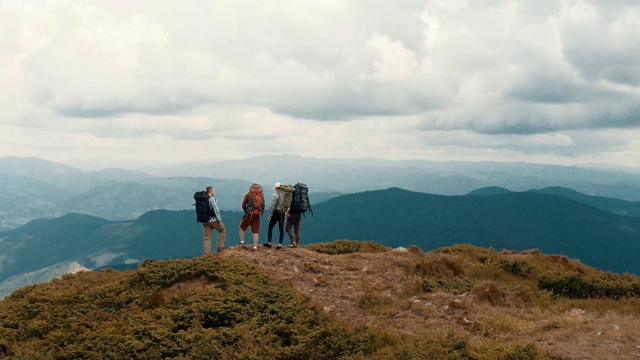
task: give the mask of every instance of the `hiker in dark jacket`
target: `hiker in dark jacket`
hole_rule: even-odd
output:
[[[276,249],[281,249],[284,236],[283,226],[284,224],[284,213],[277,208],[281,183],[276,181],[274,188],[274,193],[271,198],[270,203],[268,217],[269,221],[268,230],[268,242],[262,245],[271,249],[272,243],[272,235],[273,229],[276,223],[278,224],[279,236],[279,242]]]
[[[209,194],[209,206],[214,215],[205,223],[203,223],[204,245],[204,254],[211,254],[211,243],[212,233],[214,229],[218,232],[217,241],[217,252],[219,253],[224,247],[224,243],[226,232],[225,227],[221,220],[221,216],[217,205],[217,201],[214,196],[215,190],[212,186],[208,186],[205,191]]]
[[[302,214],[309,210],[313,214],[309,201],[308,194],[308,188],[306,184],[298,183],[294,186],[294,191],[293,200],[286,215],[286,223],[285,228],[291,242],[291,244],[287,246],[295,248],[299,246],[300,238],[300,231]],[[292,227],[295,233],[292,231]]]

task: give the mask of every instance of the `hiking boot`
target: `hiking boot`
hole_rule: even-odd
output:
[[[244,242],[238,242],[240,243],[236,246],[239,248],[244,248],[245,246]]]
[[[267,243],[263,244],[264,247],[271,248],[272,247],[271,243]]]
[[[294,248],[297,246],[293,243],[286,246],[289,248]]]
[[[282,248],[281,244],[278,244],[278,247],[277,245],[276,250],[281,250]]]

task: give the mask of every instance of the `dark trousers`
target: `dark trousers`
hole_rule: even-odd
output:
[[[282,244],[283,239],[284,235],[283,227],[284,223],[284,215],[283,213],[278,211],[274,211],[268,226],[268,242],[271,243],[272,239],[272,235],[273,229],[276,223],[278,224],[279,236],[279,244]]]

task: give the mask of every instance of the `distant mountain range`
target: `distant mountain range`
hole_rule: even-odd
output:
[[[622,215],[635,216],[640,216],[640,202],[636,201],[629,201],[599,196],[591,196],[563,187],[548,187],[540,190],[529,190],[529,192],[533,192],[541,194],[556,195],[571,199],[582,203],[587,204],[606,211]],[[467,195],[489,195],[508,194],[513,192],[507,189],[499,187],[487,187],[472,191]]]
[[[621,215],[564,196],[539,192],[506,192],[486,195],[442,196],[411,192],[396,188],[384,190],[347,195],[328,200],[314,208],[316,216],[305,222],[303,242],[314,241],[324,242],[340,238],[358,240],[373,240],[392,247],[414,244],[428,250],[460,243],[469,243],[477,246],[521,250],[537,248],[545,253],[560,254],[579,259],[586,264],[607,271],[640,273],[638,258],[640,251],[640,217]],[[605,207],[610,204],[604,199],[581,195],[582,199]],[[638,203],[628,203],[628,212],[637,211]]]
[[[621,215],[613,212],[636,213],[638,204],[590,196],[563,189],[544,189],[539,191],[515,192],[496,188],[479,190],[463,196],[441,196],[391,188],[339,196],[313,206],[314,215],[304,216],[302,227],[302,245],[339,239],[372,240],[391,247],[417,245],[426,250],[462,243],[469,243],[477,246],[521,250],[536,248],[547,254],[563,254],[603,270],[640,274],[640,263],[636,260],[640,249],[640,217]],[[69,214],[58,218],[34,220],[15,230],[0,232],[0,289],[7,291],[30,282],[35,277],[28,275],[46,268],[58,269],[74,262],[91,269],[109,266],[121,269],[136,264],[144,259],[160,259],[195,256],[202,253],[202,227],[196,223],[194,210],[171,211],[158,210],[145,213],[136,220],[114,221],[81,214]],[[222,216],[227,229],[227,247],[237,244],[241,212],[223,211]],[[260,234],[261,243],[266,241],[267,219],[264,215]],[[275,229],[273,241],[277,241],[277,229]],[[46,277],[40,272],[36,278],[42,279]],[[285,245],[290,242],[285,234]],[[612,203],[617,205],[606,210]]]
[[[554,186],[562,186],[590,195],[595,195],[640,202],[640,184],[639,169],[611,169],[524,163],[473,162],[451,161],[445,162],[417,160],[401,160],[397,161],[368,158],[344,159],[322,159],[290,155],[265,155],[247,159],[214,162],[206,166],[183,167],[177,170],[165,172],[165,176],[210,176],[214,173],[220,178],[235,178],[251,180],[248,176],[254,176],[268,183],[279,181],[291,182],[300,179],[306,179],[314,188],[349,193],[397,187],[414,191],[445,195],[462,195],[479,188],[494,186],[502,187],[515,191],[523,191]]]
[[[190,209],[194,203],[193,194],[209,185],[216,187],[216,197],[221,208],[227,210],[239,209],[241,199],[252,182],[222,176],[192,177],[157,177],[137,171],[118,169],[109,169],[97,171],[87,171],[35,158],[0,157],[0,231],[12,229],[38,218],[51,218],[74,212],[92,215],[111,220],[132,220],[148,211],[161,209],[174,210]],[[311,186],[310,192],[315,204],[340,194],[336,192],[320,191]],[[272,183],[262,182],[267,199],[273,192]]]
[[[250,183],[256,181],[264,186],[268,198],[272,192],[272,184],[277,181],[287,183],[306,182],[309,186],[315,204],[342,194],[397,187],[414,191],[445,195],[463,195],[475,189],[492,186],[518,191],[556,186],[570,188],[585,194],[640,202],[640,178],[632,170],[594,169],[522,163],[460,162],[439,162],[415,160],[391,161],[367,158],[363,159],[321,159],[289,155],[266,155],[248,159],[216,162],[205,164],[177,166],[172,169],[156,169],[156,176],[136,170],[114,169],[88,171],[36,158],[0,157],[0,231],[13,229],[35,218],[52,218],[73,212],[83,213],[113,220],[131,220],[148,211],[162,209],[174,210],[191,209],[193,193],[210,184],[216,187],[220,206],[225,210],[236,210],[243,194]]]

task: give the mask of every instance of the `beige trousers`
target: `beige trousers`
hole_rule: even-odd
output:
[[[301,213],[290,213],[286,220],[285,229],[289,237],[292,244],[299,245],[300,239],[301,215]],[[295,232],[295,237],[292,231],[292,226]]]
[[[217,241],[217,245],[218,249],[222,249],[224,247],[224,243],[226,232],[224,224],[220,221],[213,221],[215,222],[207,223],[203,224],[204,244],[204,253],[207,254],[211,253],[211,243],[212,233],[214,229],[218,232]]]

